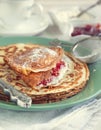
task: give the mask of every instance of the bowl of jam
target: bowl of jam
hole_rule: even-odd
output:
[[[97,21],[83,21],[75,20],[77,21],[72,21],[73,28],[71,34],[70,33],[71,37],[73,37],[82,35],[95,36],[101,36],[101,22]]]

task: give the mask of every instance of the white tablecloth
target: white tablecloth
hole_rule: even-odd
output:
[[[31,112],[13,111],[0,109],[0,130],[40,130],[80,130],[100,130],[101,128],[101,100],[99,97],[98,99],[94,99],[81,105],[81,104],[78,105],[71,108],[65,109],[60,109],[47,111],[37,112]],[[51,25],[42,33],[37,36],[39,36],[43,37],[58,38],[64,40],[68,40],[67,35],[68,34],[63,34],[58,31],[56,26],[55,25]],[[43,5],[46,5],[47,4],[49,8],[48,0],[47,0],[45,4]],[[82,1],[79,3],[83,5]],[[95,9],[92,10],[96,13]],[[55,1],[55,5],[59,5],[56,3]],[[43,1],[39,0],[44,3],[44,1],[42,0]],[[76,3],[76,0],[73,2]],[[67,1],[65,0],[64,0],[65,2]],[[60,3],[59,6],[60,8]],[[80,0],[78,1],[80,2]],[[68,2],[70,2],[69,0]],[[63,6],[63,3],[62,4]],[[77,4],[78,6],[78,3]],[[66,5],[65,6],[66,8]]]
[[[101,128],[101,99],[97,100],[95,98],[95,100],[88,102],[82,105],[75,106],[72,108],[64,109],[60,110],[60,109],[48,111],[36,112],[30,112],[14,111],[4,110],[0,109],[0,130],[37,130],[45,130],[43,129],[50,130],[100,130]]]

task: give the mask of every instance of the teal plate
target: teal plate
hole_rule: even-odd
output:
[[[77,94],[78,95],[72,96],[72,97],[62,101],[54,103],[42,104],[31,104],[33,105],[29,108],[24,108],[20,107],[15,104],[11,102],[8,102],[0,101],[0,108],[13,110],[22,111],[41,111],[48,110],[59,109],[68,108],[80,103],[82,103],[91,99],[95,97],[99,94],[101,93],[101,61],[98,61],[98,62],[91,64],[88,65],[88,66],[90,70],[90,78],[84,90]],[[29,37],[0,37],[0,46],[9,45],[9,44],[22,43],[35,43],[39,44],[48,45],[49,42],[53,40],[52,39],[40,38],[41,37],[29,36],[31,37],[27,36]],[[65,48],[65,49],[69,51],[69,48]],[[70,44],[72,43],[64,42]]]

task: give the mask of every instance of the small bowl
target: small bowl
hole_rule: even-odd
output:
[[[74,56],[84,62],[88,63],[92,63],[98,61],[100,58],[101,60],[101,37],[88,37],[90,38],[86,38],[79,41],[75,43],[75,45],[73,47],[72,51]]]

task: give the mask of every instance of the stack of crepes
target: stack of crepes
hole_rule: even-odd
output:
[[[16,43],[18,44],[13,44],[6,46],[4,46],[0,47],[0,77],[8,83],[12,85],[18,90],[26,94],[32,98],[33,103],[50,103],[60,101],[72,96],[76,94],[82,90],[85,87],[90,74],[89,71],[88,66],[84,63],[77,59],[71,54],[70,53],[65,51],[59,46],[53,47],[55,46],[45,46],[36,44],[32,44],[28,43],[29,44],[20,43]],[[9,101],[9,97],[8,97],[0,90],[1,95],[0,98],[4,100]]]

